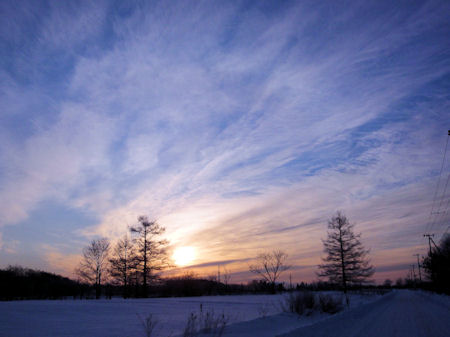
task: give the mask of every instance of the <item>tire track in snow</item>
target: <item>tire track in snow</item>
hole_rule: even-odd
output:
[[[450,337],[450,308],[431,299],[432,294],[412,291],[397,291],[382,299],[370,304],[350,310],[313,325],[297,329],[289,333],[278,336],[281,337],[362,337],[377,337],[381,336],[388,337]]]

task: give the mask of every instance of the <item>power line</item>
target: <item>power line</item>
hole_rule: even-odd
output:
[[[431,245],[432,237],[435,235],[433,234],[425,234],[422,236],[427,237],[428,237],[429,249],[430,257],[432,252],[431,249]]]
[[[450,224],[445,231],[443,235],[444,237],[446,235],[450,228]]]
[[[447,178],[445,186],[442,194],[440,203],[438,209],[438,213],[440,209],[445,198],[448,185],[449,185],[450,175],[450,173]]]
[[[448,196],[447,201],[447,203],[445,207],[441,213],[441,217],[439,226],[440,228],[444,228],[447,224],[447,227],[443,232],[441,236],[441,241],[447,233],[450,227],[449,222],[449,216],[448,218],[450,203],[450,196]]]
[[[435,249],[439,252],[440,252],[440,248],[439,247],[435,242],[432,237],[430,237],[431,241],[435,247]]]
[[[450,178],[450,174],[449,173],[442,195],[441,200],[438,207],[436,212],[434,214],[438,215],[435,218],[434,216],[434,221],[433,221],[429,230],[430,231],[432,230],[435,224],[439,224],[440,221],[437,220],[441,218],[441,214],[444,214],[445,211],[441,211],[441,207],[445,198],[445,194],[449,183]]]
[[[445,160],[450,136],[450,130],[448,130],[448,136],[446,140],[446,143],[440,170],[439,176],[434,195],[432,205],[431,211],[427,222],[426,228],[426,232],[429,232],[431,229],[430,224],[431,226],[431,220],[433,213],[437,195],[438,195],[439,186],[443,170],[445,164]]]

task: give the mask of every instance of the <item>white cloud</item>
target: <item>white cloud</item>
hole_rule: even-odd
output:
[[[303,5],[269,15],[255,8],[242,13],[235,5],[225,4],[214,6],[174,6],[164,3],[136,11],[123,18],[105,18],[106,9],[101,5],[91,10],[82,8],[69,18],[67,12],[55,10],[45,19],[38,40],[55,48],[67,48],[74,59],[61,94],[52,96],[52,117],[38,118],[31,132],[22,139],[11,130],[1,135],[0,156],[0,225],[16,223],[26,218],[42,199],[55,198],[76,207],[88,209],[101,218],[100,223],[82,233],[118,236],[141,214],[148,214],[162,221],[174,241],[204,240],[204,253],[228,255],[228,245],[241,244],[240,250],[250,254],[265,245],[284,244],[294,252],[296,241],[282,228],[299,225],[291,231],[305,234],[298,251],[306,255],[318,251],[324,223],[335,209],[345,209],[369,232],[368,242],[375,242],[388,233],[404,233],[408,240],[417,234],[420,224],[404,229],[427,208],[429,178],[439,163],[440,154],[434,151],[440,139],[437,129],[448,104],[445,94],[432,91],[423,94],[429,102],[404,104],[420,90],[449,72],[449,62],[438,56],[446,51],[441,43],[423,43],[413,56],[409,48],[439,29],[443,21],[442,10],[427,4],[408,15],[393,8],[370,18],[354,32],[350,32],[359,8],[341,10],[328,19],[321,7]],[[46,88],[25,88],[9,74],[2,82],[2,101],[8,103],[8,118],[18,112],[31,121],[37,113],[24,102],[42,99]],[[84,53],[74,53],[72,49],[99,39],[107,22],[111,23],[114,35],[106,49],[96,46]],[[391,249],[397,244],[386,239],[384,249]],[[372,225],[370,218],[374,217],[384,225]],[[301,227],[302,223],[311,223],[316,226]],[[41,51],[34,59],[47,55]]]
[[[61,113],[57,123],[48,129],[27,139],[22,149],[8,153],[7,164],[11,169],[5,183],[0,190],[1,210],[0,224],[13,223],[24,219],[40,200],[51,197],[56,197],[67,200],[79,188],[89,183],[94,175],[107,175],[108,163],[107,152],[114,125],[111,120],[106,119],[94,112],[85,110],[83,106],[69,105]]]

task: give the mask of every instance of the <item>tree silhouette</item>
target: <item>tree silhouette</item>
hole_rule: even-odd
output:
[[[110,264],[110,274],[115,282],[123,286],[123,297],[126,298],[129,296],[129,286],[132,275],[136,267],[137,262],[136,257],[134,246],[132,242],[128,236],[124,235],[121,239],[118,240],[112,252],[112,256],[109,260]]]
[[[70,296],[76,297],[81,296],[83,288],[86,286],[65,277],[55,274],[37,270],[11,265],[4,269],[0,269],[0,301],[8,300],[7,301],[23,299],[61,299]]]
[[[267,282],[270,284],[272,292],[275,292],[275,284],[281,273],[289,269],[291,267],[286,264],[286,260],[288,256],[286,253],[280,250],[275,250],[273,251],[259,254],[256,259],[256,263],[249,266],[249,271],[260,276]]]
[[[223,269],[222,275],[223,277],[223,282],[225,286],[226,290],[227,289],[231,279],[231,275],[229,271],[225,266]]]
[[[435,290],[449,294],[450,292],[450,234],[446,234],[441,241],[438,247],[434,247],[423,260],[423,267],[425,271],[426,276],[431,282]]]
[[[146,216],[138,216],[138,224],[130,228],[130,232],[138,236],[135,239],[137,254],[137,270],[142,274],[142,296],[147,298],[149,280],[151,281],[158,277],[158,272],[170,266],[170,263],[167,251],[168,240],[161,239],[161,235],[165,232],[165,228],[154,221],[149,221]]]
[[[327,255],[323,260],[323,264],[319,265],[320,272],[318,274],[319,277],[327,277],[331,283],[339,284],[342,286],[348,306],[349,302],[347,292],[349,286],[358,285],[369,282],[369,278],[373,275],[374,270],[367,256],[369,250],[365,250],[360,240],[361,234],[354,234],[352,225],[344,214],[338,211],[335,216],[331,218],[328,223],[328,230],[327,239],[323,241],[324,251]]]
[[[98,300],[101,295],[101,285],[107,269],[108,257],[110,244],[108,239],[104,238],[92,240],[90,244],[83,249],[83,256],[78,268],[74,271],[81,279],[95,285],[96,297]]]

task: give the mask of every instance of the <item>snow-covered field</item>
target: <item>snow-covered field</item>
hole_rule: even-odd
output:
[[[272,315],[280,312],[281,295],[246,295],[242,296],[214,296],[179,298],[89,300],[24,301],[0,302],[0,336],[111,336],[145,336],[140,319],[152,314],[158,322],[155,336],[175,336],[182,333],[191,312],[199,313],[201,304],[204,312],[214,310],[215,315],[224,313],[229,319],[231,323],[259,318],[264,314]]]
[[[346,315],[357,317],[356,313],[380,311],[379,307],[388,308],[388,304],[411,298],[416,302],[431,302],[433,312],[441,308],[444,315],[450,312],[450,302],[447,297],[423,293],[405,292],[394,292],[383,296],[367,295],[352,295],[351,301],[352,307],[334,316],[316,313],[312,315],[300,317],[282,312],[280,303],[283,301],[284,295],[257,295],[146,299],[78,300],[46,301],[24,301],[0,302],[0,336],[133,336],[145,336],[140,318],[144,318],[151,314],[157,322],[156,330],[152,336],[161,337],[176,336],[182,333],[191,312],[199,314],[201,305],[203,312],[214,311],[215,315],[223,314],[230,319],[223,336],[239,337],[244,336],[275,336],[292,331],[311,328],[317,330],[315,326],[325,327],[331,322],[334,336],[338,335],[334,321],[346,319]],[[297,331],[289,336],[310,336]],[[397,319],[401,319],[401,314],[397,313]],[[395,304],[391,310],[395,311]],[[327,336],[326,331],[322,336]]]

